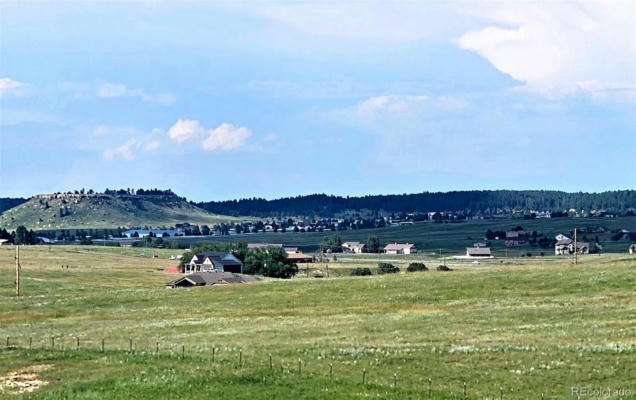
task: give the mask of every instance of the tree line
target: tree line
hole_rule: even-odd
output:
[[[585,210],[598,210],[602,209],[622,214],[629,213],[633,214],[636,206],[636,190],[621,190],[596,193],[531,190],[516,191],[510,190],[474,191],[428,192],[412,194],[349,196],[344,197],[322,194],[316,194],[268,200],[261,198],[249,198],[236,200],[201,202],[194,204],[212,213],[237,216],[257,216],[315,215],[328,217],[349,210],[383,210],[387,212],[419,212],[448,211],[467,211],[493,214],[512,210],[561,211],[570,209]]]

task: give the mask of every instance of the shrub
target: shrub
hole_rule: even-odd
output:
[[[382,274],[397,273],[401,270],[400,269],[392,264],[388,263],[379,263],[378,266],[378,274]]]
[[[452,269],[444,265],[439,265],[437,268],[438,271],[452,271]]]
[[[407,272],[425,271],[429,270],[428,269],[424,263],[415,262],[408,265]]]
[[[365,276],[372,275],[372,273],[370,269],[365,267],[356,267],[358,268],[354,268],[351,272],[351,276]]]

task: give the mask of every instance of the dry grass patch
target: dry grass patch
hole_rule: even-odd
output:
[[[47,385],[49,382],[43,379],[39,375],[39,373],[50,369],[54,366],[51,364],[40,364],[29,366],[16,371],[11,371],[0,378],[0,393],[3,394],[20,395],[20,394],[33,392],[43,386]]]

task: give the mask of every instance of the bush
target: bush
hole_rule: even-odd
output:
[[[372,275],[372,273],[370,269],[365,267],[356,267],[358,268],[354,268],[351,272],[351,276],[365,276]]]
[[[378,274],[382,274],[397,273],[401,270],[400,269],[392,264],[388,263],[379,263],[378,266]]]
[[[427,271],[428,269],[424,263],[415,262],[408,265],[407,272]]]
[[[437,268],[438,271],[451,271],[453,270],[448,267],[444,265],[439,265]]]

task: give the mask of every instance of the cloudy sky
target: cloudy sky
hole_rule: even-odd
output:
[[[170,188],[194,200],[215,200],[257,196],[270,198],[320,192],[344,195],[473,189],[552,189],[594,191],[636,187],[636,2],[428,1],[313,1],[177,2],[140,0],[127,2],[57,2],[1,1],[0,10],[0,196],[27,196],[37,193],[83,188],[154,187]]]

